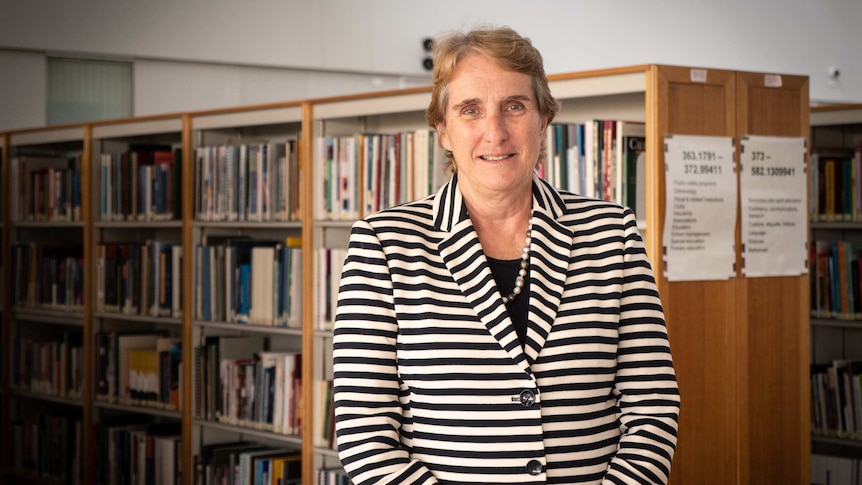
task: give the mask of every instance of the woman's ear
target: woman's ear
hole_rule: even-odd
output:
[[[544,148],[546,145],[547,138],[548,118],[547,116],[543,116],[541,120],[541,137],[542,141],[540,146]]]
[[[444,122],[435,122],[435,129],[438,135],[438,142],[442,148],[448,151],[452,151],[451,147],[451,143],[448,136]]]

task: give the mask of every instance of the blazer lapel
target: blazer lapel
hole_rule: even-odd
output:
[[[560,222],[566,206],[557,192],[546,182],[534,174],[532,243],[530,253],[530,297],[527,336],[525,349],[530,363],[535,362],[548,337],[558,312],[573,247],[574,232]]]
[[[438,245],[438,250],[461,292],[475,310],[480,320],[485,326],[490,334],[519,366],[528,371],[525,355],[504,306],[500,302],[500,296],[478,238],[471,221],[467,215],[466,207],[457,185],[457,174],[437,192],[434,202],[435,225],[442,233],[442,238]]]
[[[522,349],[498,290],[457,186],[457,176],[453,176],[438,192],[434,200],[435,225],[443,234],[438,246],[439,252],[461,291],[490,333],[519,365],[529,373],[529,363],[535,361],[551,330],[560,302],[572,244],[572,231],[557,222],[563,211],[563,203],[558,194],[537,176],[534,176],[533,227],[533,242],[531,246],[530,270],[531,286],[528,320],[527,345]]]

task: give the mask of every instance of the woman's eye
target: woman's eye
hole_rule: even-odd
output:
[[[519,103],[512,103],[508,105],[507,104],[506,110],[510,112],[519,112],[524,110],[525,108],[523,104]]]

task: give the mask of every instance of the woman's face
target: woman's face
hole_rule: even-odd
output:
[[[530,191],[532,176],[545,136],[547,121],[539,112],[531,79],[528,75],[506,70],[482,54],[470,53],[459,62],[449,83],[444,122],[437,124],[441,145],[452,153],[462,192],[481,197],[520,194],[519,190]]]

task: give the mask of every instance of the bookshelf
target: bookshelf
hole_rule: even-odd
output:
[[[304,328],[304,306],[306,286],[305,220],[305,184],[301,154],[304,112],[302,103],[286,103],[204,112],[189,114],[186,163],[189,175],[184,182],[184,198],[189,214],[184,220],[187,228],[183,243],[195,255],[185,261],[184,267],[193,277],[183,279],[194,304],[183,312],[189,324],[183,340],[191,343],[186,355],[191,363],[208,343],[218,342],[219,359],[249,360],[259,351],[287,354],[279,357],[285,384],[282,406],[268,417],[257,414],[252,419],[242,411],[200,396],[188,400],[193,409],[189,412],[191,447],[185,451],[186,463],[193,463],[192,454],[205,461],[202,450],[220,443],[245,440],[302,454],[301,482],[312,483],[313,448],[307,446],[310,428],[305,426],[307,360],[311,353]],[[189,382],[200,382],[191,365],[185,374]],[[299,379],[303,382],[301,391],[286,384]],[[297,425],[297,408],[302,407],[302,426]],[[199,283],[214,279],[209,288],[199,288]],[[261,400],[256,400],[254,408],[260,411]],[[184,388],[192,393],[192,384]]]
[[[88,240],[88,207],[81,197],[88,187],[87,171],[82,162],[88,155],[87,126],[71,125],[50,129],[7,133],[4,144],[4,178],[10,190],[6,191],[5,257],[9,265],[4,285],[8,290],[4,313],[7,358],[4,379],[8,395],[4,395],[8,424],[5,431],[11,453],[5,454],[4,473],[11,479],[26,481],[45,477],[79,483],[86,478],[83,465],[93,446],[84,438],[91,418],[84,370],[88,348],[84,335],[87,307],[84,295],[88,277],[83,252]],[[42,434],[43,438],[33,454],[21,450],[22,444]],[[56,366],[60,372],[49,373],[50,366]]]
[[[181,432],[182,410],[186,407],[180,402],[179,375],[182,353],[175,343],[182,340],[182,304],[177,291],[181,274],[179,264],[182,251],[181,170],[182,166],[183,118],[179,114],[95,123],[90,127],[90,156],[92,224],[91,240],[86,257],[92,276],[90,303],[92,310],[85,333],[93,344],[91,368],[92,423],[100,443],[109,444],[95,448],[95,473],[97,480],[108,480],[111,460],[127,460],[141,443],[152,444],[156,456],[167,456],[166,448],[174,449],[185,441]],[[132,441],[130,451],[117,444],[125,439]],[[160,469],[164,458],[155,466]]]
[[[370,144],[372,135],[392,135],[426,128],[424,110],[430,98],[430,90],[422,88],[401,91],[313,100],[309,105],[311,150],[307,151],[312,169],[312,198],[314,229],[312,233],[314,294],[308,329],[312,330],[315,353],[312,363],[314,383],[332,382],[332,320],[335,296],[338,282],[337,269],[344,256],[352,222],[365,211],[368,195],[362,186],[358,157],[365,143]],[[340,469],[340,463],[331,443],[323,439],[323,416],[315,415],[312,442],[316,449],[314,469]],[[329,412],[326,408],[321,409],[321,403],[331,404],[322,394],[322,388],[315,387],[314,413]],[[347,197],[339,198],[345,191],[332,190],[336,187],[343,187],[338,169],[342,174],[351,173],[356,176],[343,175],[349,188]],[[348,156],[347,162],[339,162],[339,149],[343,160]],[[344,145],[348,142],[353,144],[352,149]],[[329,140],[328,154],[325,140]],[[369,135],[364,141],[360,135]],[[354,167],[344,167],[345,163]]]
[[[331,250],[329,264],[336,266],[354,220],[367,212],[367,191],[354,190],[355,212],[327,212],[326,166],[317,147],[321,137],[415,133],[427,129],[423,115],[431,93],[427,87],[329,98],[118,120],[2,133],[4,201],[2,278],[10,296],[14,287],[13,250],[17,243],[40,241],[51,230],[53,240],[80,241],[84,263],[83,302],[74,312],[16,306],[14,298],[3,302],[3,371],[4,437],[12,437],[11,425],[23,409],[19,402],[40,402],[72,409],[89,432],[83,438],[83,483],[97,483],[99,451],[105,446],[99,435],[120,416],[132,416],[149,424],[172,423],[179,426],[177,457],[184,471],[182,484],[193,484],[196,460],[217,443],[245,440],[300,452],[302,484],[317,483],[319,470],[339,469],[338,456],[321,433],[327,418],[325,382],[331,379],[331,297],[337,289],[337,269],[326,271],[321,254]],[[679,440],[670,483],[804,483],[809,477],[809,278],[745,278],[738,269],[736,278],[724,281],[668,282],[661,273],[662,233],[664,222],[664,154],[660,148],[665,134],[722,135],[737,139],[744,135],[809,136],[807,77],[781,76],[781,86],[765,82],[766,74],[660,65],[642,65],[549,76],[552,93],[563,103],[555,123],[583,124],[591,120],[622,120],[643,123],[647,149],[642,191],[638,192],[638,221],[664,304],[682,400]],[[277,432],[260,423],[226,419],[201,411],[201,376],[194,366],[206,343],[236,344],[247,358],[254,354],[258,339],[265,350],[301,353],[302,423],[298,431]],[[227,246],[246,239],[300,246],[299,291],[288,295],[303,308],[296,316],[237,319],[223,277],[203,278],[203,246]],[[182,342],[178,409],[100,399],[96,337],[107,330],[161,332]],[[99,292],[102,280],[99,246],[121,242],[141,246],[160,240],[181,248],[178,285],[182,306],[148,315],[106,306]],[[170,217],[114,217],[105,208],[102,155],[127,153],[142,146],[159,146],[174,154],[172,180],[180,180]],[[51,326],[81,332],[84,376],[82,397],[72,400],[23,392],[12,384],[12,343],[25,326],[49,335]],[[233,197],[215,184],[232,179],[215,163],[210,172],[201,171],[206,147],[265,146],[295,160],[297,170],[287,177],[294,209],[281,216],[259,214],[247,204],[241,212],[238,184]],[[39,152],[81,157],[81,221],[28,222],[11,217],[17,207],[11,179],[19,156]],[[413,187],[413,198],[433,190],[435,171],[430,168],[423,188]],[[20,477],[8,457],[3,463],[6,477]],[[206,315],[201,282],[211,283]],[[737,224],[737,268],[742,265]],[[223,194],[207,202],[204,194]],[[397,203],[397,196],[378,205]]]
[[[814,417],[812,423],[812,463],[818,454],[857,460],[862,446],[862,414],[855,403],[862,405],[862,396],[850,386],[850,400],[835,399],[836,406],[849,405],[851,411],[842,418],[830,411],[829,397],[844,391],[846,382],[829,383],[831,377],[841,382],[843,376],[851,380],[858,377],[862,369],[847,366],[847,362],[862,362],[862,299],[859,295],[858,249],[862,246],[862,213],[859,202],[860,149],[862,145],[862,105],[861,104],[811,107],[811,163],[810,228],[812,244],[809,265],[811,276],[811,303],[810,310],[812,403]],[[839,269],[830,275],[830,269],[845,267],[845,274]]]

